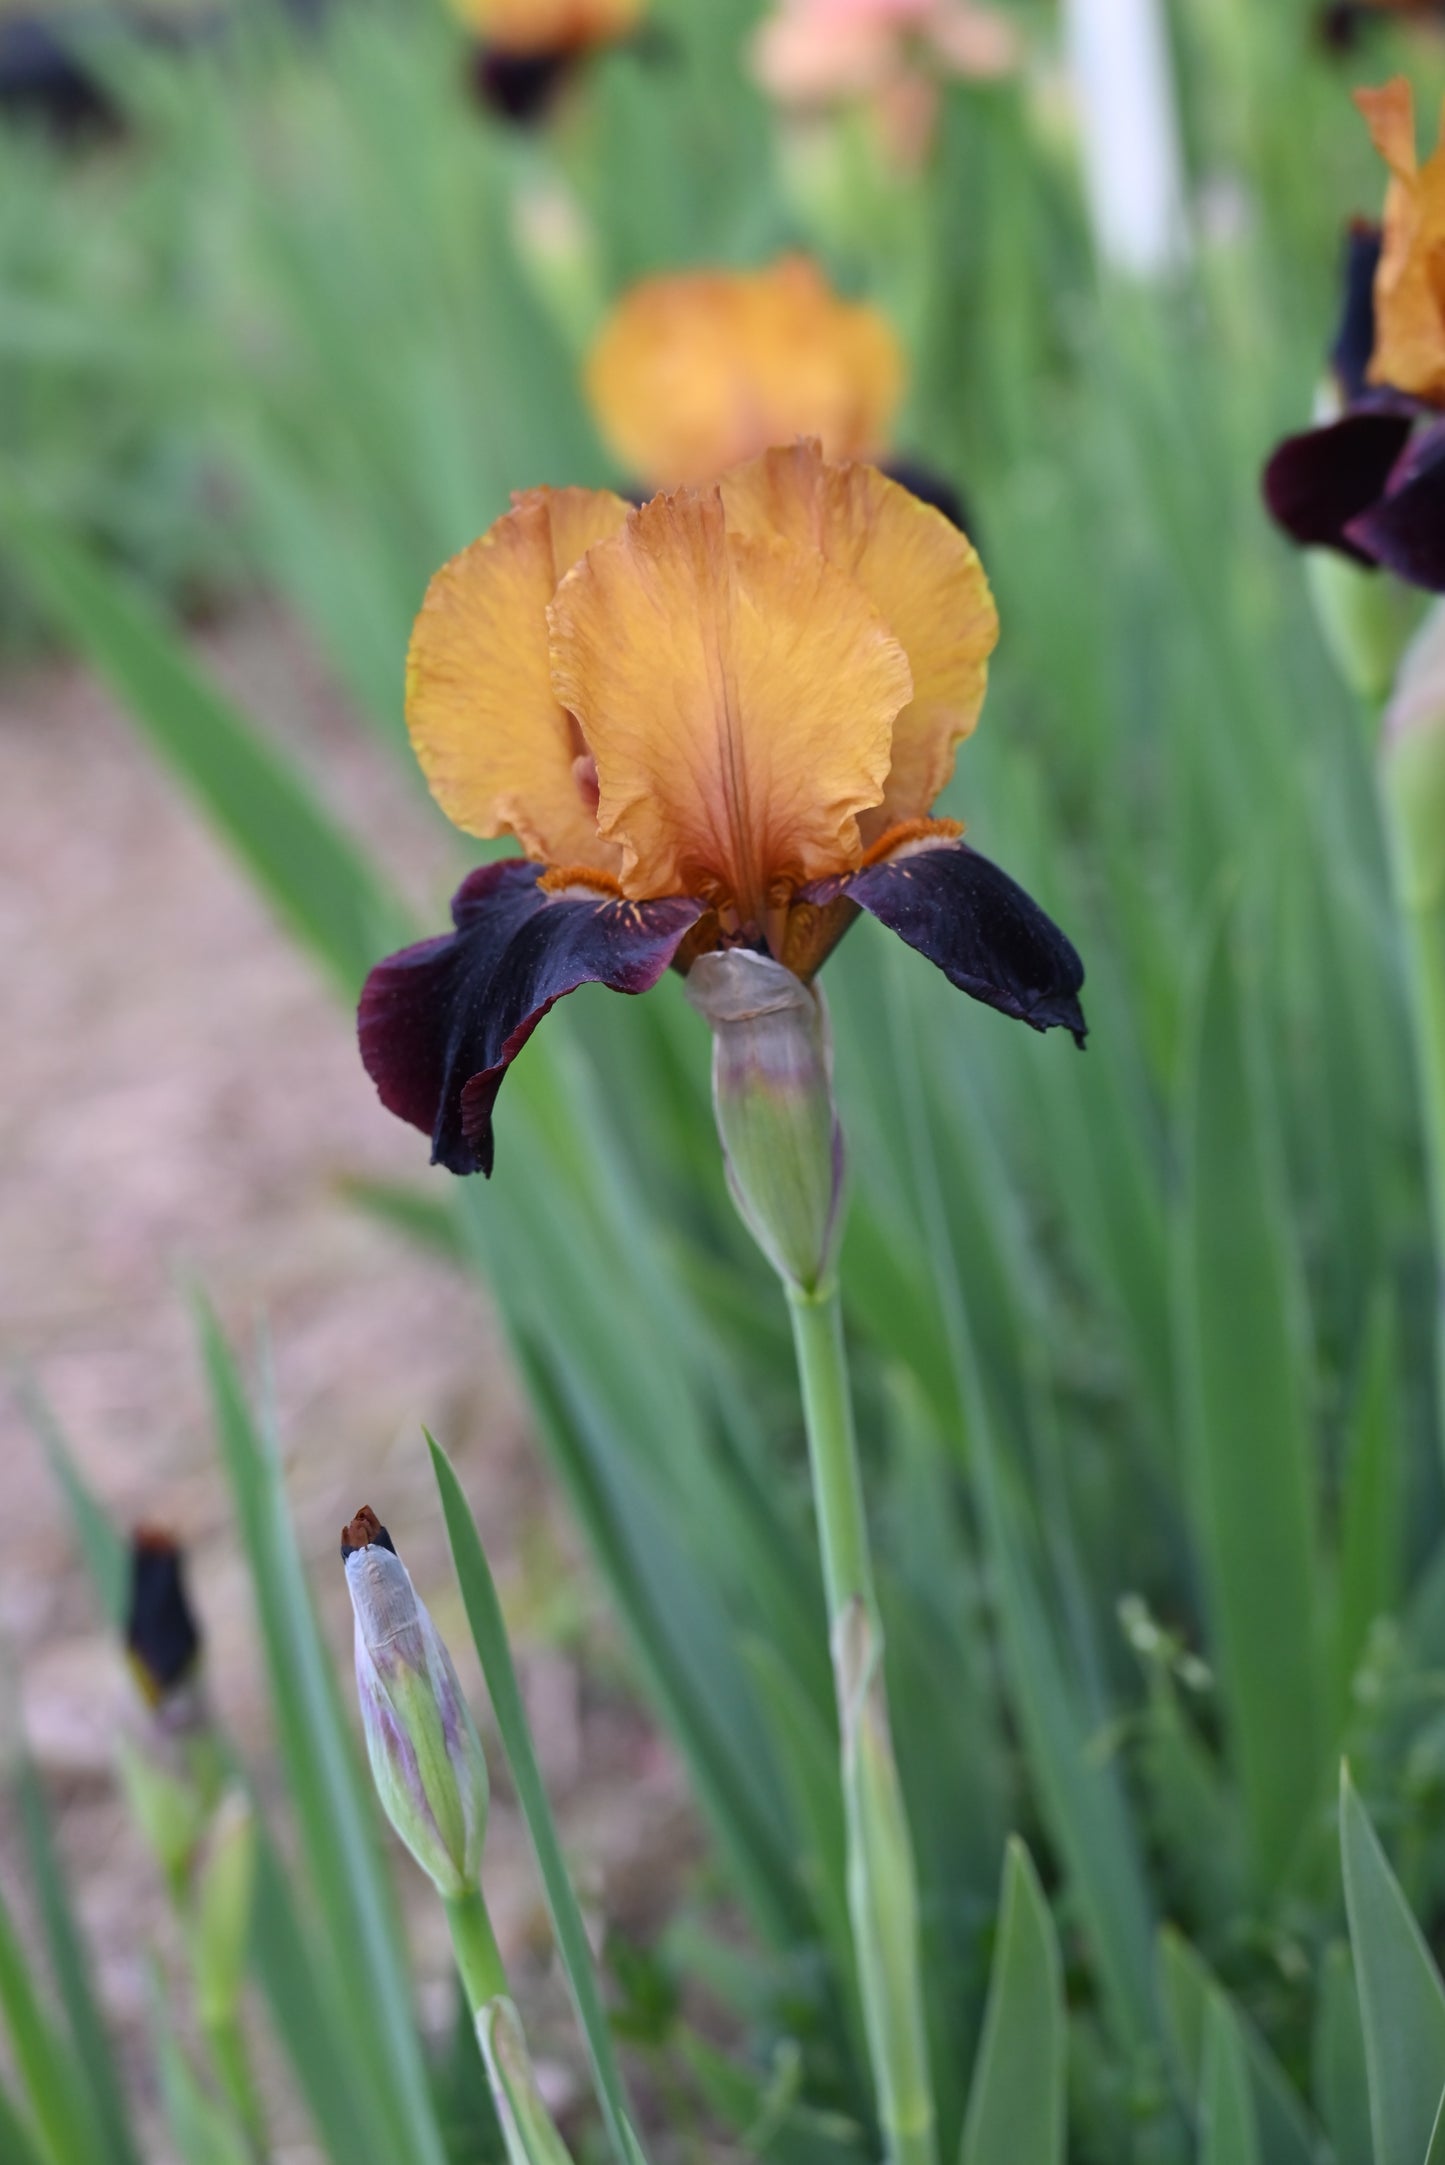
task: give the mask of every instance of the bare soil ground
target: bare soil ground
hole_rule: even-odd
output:
[[[381,1113],[342,1014],[100,690],[79,670],[54,664],[0,686],[0,938],[5,956],[0,1084],[0,1356],[34,1374],[97,1492],[120,1520],[170,1524],[189,1545],[216,1706],[264,1778],[269,1748],[260,1652],[207,1423],[185,1293],[187,1277],[201,1281],[240,1344],[268,1330],[293,1507],[325,1626],[346,1662],[350,1621],[336,1558],[337,1530],[363,1500],[379,1509],[458,1653],[465,1638],[419,1439],[423,1420],[453,1447],[503,1584],[550,1784],[583,1881],[599,1911],[641,1926],[693,1841],[678,1773],[622,1689],[597,1601],[539,1469],[502,1343],[477,1288],[362,1216],[340,1193],[341,1176],[423,1177],[424,1140]],[[118,1801],[111,1770],[117,1729],[133,1717],[130,1682],[97,1621],[61,1503],[14,1394],[0,1395],[6,1514],[0,1565],[0,1714],[20,1720],[48,1787],[113,2016],[132,2043],[143,2027],[146,1959],[161,1924],[161,1895]],[[437,920],[446,872],[435,814],[342,704],[291,628],[259,609],[207,638],[209,659],[306,760]],[[544,2030],[556,2029],[563,2090],[566,2050],[535,1886],[517,1816],[504,1792],[495,1809],[487,1872],[501,1935]],[[401,1859],[424,2017],[440,2031],[451,2013],[448,1952],[429,1890]],[[6,1892],[27,1908],[18,1844],[0,1831]]]

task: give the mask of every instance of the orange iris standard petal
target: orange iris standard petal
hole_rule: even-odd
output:
[[[768,446],[803,434],[819,436],[832,457],[866,456],[883,452],[905,381],[901,344],[885,318],[870,307],[843,301],[808,259],[793,255],[760,272],[702,272],[646,279],[624,296],[597,339],[587,364],[586,387],[601,429],[624,468],[659,488],[703,483]]]
[[[471,29],[497,50],[522,54],[563,53],[624,38],[636,28],[644,16],[646,0],[453,0],[457,12]]]
[[[909,700],[913,683],[904,651],[860,586],[811,549],[771,536],[731,533],[716,488],[655,499],[630,519],[625,532],[595,547],[563,584],[551,609],[555,695],[578,716],[598,764],[600,830],[623,845],[622,885],[634,900],[686,893],[735,909],[740,925],[761,930],[791,886],[859,862],[858,815],[882,797],[895,716]]]
[[[1445,140],[1420,167],[1416,150],[1413,98],[1409,83],[1399,76],[1379,89],[1362,89],[1354,95],[1375,144],[1392,173],[1384,211],[1384,243],[1375,286],[1376,338],[1368,379],[1445,406]]]
[[[867,593],[907,653],[913,680],[913,698],[894,723],[891,766],[882,803],[860,822],[868,844],[892,824],[926,815],[951,775],[956,747],[975,728],[986,689],[988,659],[998,639],[998,614],[985,573],[973,545],[946,517],[870,466],[828,464],[814,442],[776,449],[724,476],[720,484],[730,530],[779,536],[794,544],[813,546]]]
[[[549,667],[547,609],[563,577],[591,544],[623,528],[628,504],[608,492],[539,489],[526,494],[478,540],[445,565],[431,581],[413,632],[407,663],[406,714],[412,742],[433,796],[456,826],[481,837],[514,834],[527,854],[546,863],[582,863],[613,871],[621,853],[597,835],[595,811],[577,777],[587,750],[576,724],[554,697]]]

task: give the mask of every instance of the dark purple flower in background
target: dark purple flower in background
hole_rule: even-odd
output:
[[[1284,439],[1266,463],[1263,479],[1264,500],[1277,523],[1300,546],[1330,548],[1366,566],[1388,568],[1407,583],[1435,592],[1445,591],[1445,300],[1434,269],[1445,239],[1445,153],[1439,150],[1421,167],[1416,157],[1412,98],[1402,78],[1355,96],[1392,174],[1383,227],[1357,220],[1346,237],[1342,315],[1331,355],[1330,411],[1316,426]]]

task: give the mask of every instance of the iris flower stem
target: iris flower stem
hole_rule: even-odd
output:
[[[505,1970],[481,1887],[445,1903],[458,1968],[486,2068],[509,2165],[573,2165],[573,2161],[543,2102],[518,2015],[510,1997]],[[634,2150],[635,2165],[643,2165],[641,2150]]]
[[[250,2155],[260,2160],[269,2153],[266,2119],[254,2078],[245,2036],[235,2009],[202,2018],[212,2060],[223,2089],[241,2125]]]
[[[508,1996],[508,1981],[484,1898],[479,1888],[445,1903],[458,1970],[472,2017],[476,2018],[491,2001]]]
[[[849,1911],[874,2080],[890,2165],[935,2165],[936,2137],[920,1968],[916,1873],[906,1813],[891,1742],[883,1664],[883,1632],[873,1582],[838,1288],[832,1282],[812,1291],[789,1285],[789,1301],[807,1433],[829,1623],[841,1743]]]

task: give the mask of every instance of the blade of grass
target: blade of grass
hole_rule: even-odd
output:
[[[1198,2097],[1204,2078],[1211,2003],[1228,1999],[1206,1963],[1178,1932],[1166,1926],[1159,1937],[1159,1971],[1167,2037],[1179,2089],[1190,2100]],[[1268,2165],[1312,2165],[1318,2154],[1318,2142],[1291,2084],[1261,2033],[1230,2003],[1228,2009],[1234,2034],[1243,2052],[1251,2090],[1255,2121]]]
[[[4,2084],[0,2082],[0,2165],[48,2165],[48,2161],[16,2109]]]
[[[1202,2136],[1201,2165],[1262,2165],[1262,2153],[1243,2045],[1227,2001],[1219,1993],[1211,1993],[1205,2012],[1202,2067],[1199,2096],[1199,2114]]]
[[[106,1622],[118,1636],[125,1631],[130,1595],[131,1564],[127,1542],[98,1503],[81,1474],[72,1451],[49,1406],[33,1383],[27,1378],[22,1382],[22,1402],[28,1419],[43,1446],[66,1503],[89,1578]]]
[[[1340,1828],[1346,1901],[1358,1986],[1369,2082],[1376,2165],[1414,2165],[1426,2156],[1436,2123],[1441,2093],[1445,2086],[1445,1991],[1428,1947],[1398,1885],[1346,1767],[1341,1779]]]
[[[34,1889],[39,1905],[57,1986],[102,2145],[96,2160],[108,2159],[111,2165],[139,2165],[140,2155],[130,2123],[124,2089],[102,2016],[92,1988],[90,1962],[80,1937],[51,1830],[50,1810],[29,1757],[22,1759],[15,1782]]]
[[[997,1941],[987,2010],[971,2089],[960,2158],[962,2165],[1063,2165],[1065,2136],[1066,2032],[1062,1964],[1050,1910],[1026,1849],[1015,1836],[1008,1843]]]
[[[231,1354],[210,1309],[197,1301],[197,1322],[215,1424],[254,1587],[288,1787],[334,1966],[335,2003],[349,2011],[353,2044],[352,2076],[384,2141],[412,2165],[444,2165],[443,2149],[430,2102],[407,1984],[408,1966],[388,1894],[375,1814],[340,1707],[336,1685],[313,1612],[274,1454],[255,1427]]]
[[[310,2111],[316,2136],[336,2165],[390,2165],[394,2154],[383,2129],[374,2120],[365,2087],[356,2078],[356,2023],[331,1964],[319,1959],[304,1907],[265,1828],[258,1839],[252,1934],[252,1958],[276,2031]]]
[[[42,2000],[33,1969],[7,1906],[0,1900],[0,2010],[8,2032],[15,2066],[27,2096],[38,2137],[53,2165],[80,2165],[101,2155],[101,2138],[78,2057],[56,2026]]]
[[[1313,2093],[1316,2109],[1333,2149],[1336,2165],[1373,2165],[1374,2153],[1370,2121],[1369,2087],[1358,1994],[1348,1946],[1336,1941],[1326,1952],[1321,1971],[1313,2053]]]
[[[1225,924],[1211,946],[1197,1003],[1191,1095],[1185,1126],[1186,1197],[1178,1229],[1176,1288],[1187,1423],[1224,1699],[1251,1830],[1254,1869],[1264,1884],[1275,1883],[1287,1869],[1320,1796],[1325,1762],[1323,1652],[1316,1566],[1316,1506],[1305,1389],[1309,1368],[1278,1148],[1263,1101],[1260,1036],[1234,954],[1234,925]]]
[[[224,2110],[207,2094],[182,2047],[164,2000],[159,1976],[151,1976],[150,2036],[167,2123],[182,2165],[253,2165],[247,2144]]]

